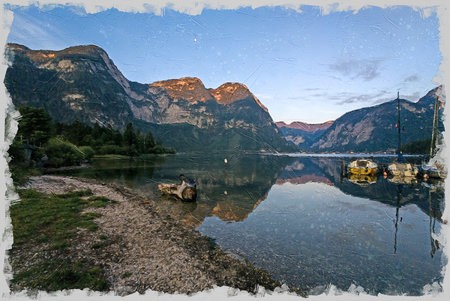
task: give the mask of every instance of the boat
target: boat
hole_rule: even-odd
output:
[[[441,160],[441,155],[440,150],[435,146],[439,144],[438,117],[439,105],[441,102],[439,97],[437,94],[434,109],[434,113],[432,131],[429,156],[431,159],[427,163],[420,165],[420,172],[425,179],[430,178],[445,179],[447,175],[447,170],[444,164]]]
[[[356,159],[358,160],[351,161],[347,166],[347,171],[349,175],[368,176],[374,176],[377,174],[378,170],[378,165],[374,161],[367,159]]]
[[[445,179],[447,175],[447,171],[444,165],[436,162],[434,163],[429,162],[429,163],[421,165],[420,168],[420,172],[424,178],[426,178]]]
[[[377,182],[377,177],[376,175],[366,174],[367,175],[361,174],[349,174],[348,176],[348,180],[351,182],[360,186],[367,186],[371,184],[373,184]]]
[[[406,182],[410,182],[410,179],[406,178],[416,178],[419,172],[418,168],[412,164],[407,162],[406,161],[401,151],[401,114],[399,93],[398,91],[397,98],[397,107],[398,119],[397,124],[398,134],[397,157],[397,161],[389,164],[387,169],[389,174],[393,177],[397,178],[395,182],[401,182],[402,179],[405,179]]]
[[[410,163],[397,161],[392,163],[388,165],[388,170],[391,175],[395,177],[406,177],[404,178],[413,177],[417,177],[419,171],[417,167]]]
[[[392,183],[395,184],[403,184],[410,185],[417,184],[418,182],[418,177],[416,176],[406,176],[402,175],[398,176],[393,175],[389,177],[388,176],[387,180]]]

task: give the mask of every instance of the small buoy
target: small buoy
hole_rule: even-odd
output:
[[[224,161],[225,164],[229,163],[228,162],[227,158],[225,158]]]
[[[228,195],[228,193],[225,189],[224,194],[224,195]]]

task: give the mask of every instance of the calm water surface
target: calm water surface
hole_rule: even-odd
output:
[[[145,160],[97,160],[91,168],[63,173],[100,179],[126,185],[143,193],[156,200],[161,214],[169,215],[196,228],[203,234],[212,238],[225,250],[247,259],[270,272],[275,278],[287,284],[316,292],[321,287],[332,284],[346,291],[351,284],[359,285],[370,293],[419,295],[425,285],[442,280],[441,271],[445,263],[438,237],[442,222],[441,217],[444,206],[444,192],[441,183],[431,183],[397,184],[388,179],[376,178],[370,183],[355,183],[340,176],[340,161],[349,159],[337,157],[318,157],[230,156],[224,164],[224,156],[180,155],[175,155]],[[166,197],[161,197],[155,186],[162,182],[177,182],[179,174],[184,174],[197,180],[199,196],[197,203],[185,203]],[[380,163],[387,162],[392,159],[377,157],[376,161]]]

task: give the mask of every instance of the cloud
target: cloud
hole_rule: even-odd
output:
[[[316,88],[318,87],[314,88],[306,88],[303,90],[308,91],[321,91],[324,89],[320,88]]]
[[[312,101],[316,101],[316,98],[328,99],[329,97],[330,96],[326,93],[313,93],[313,94],[295,95],[287,97],[288,100],[293,100]]]
[[[383,60],[379,59],[346,59],[344,60],[342,59],[337,62],[328,66],[330,70],[335,71],[342,75],[342,76],[349,77],[352,79],[361,79],[366,81],[370,81],[376,78],[380,75],[379,69],[381,64]]]
[[[56,27],[42,21],[29,15],[16,12],[14,18],[14,23],[15,29],[10,35],[9,40],[29,46],[35,45],[37,41],[45,41],[49,48],[61,48],[63,44],[59,41],[64,41],[64,34]]]
[[[16,39],[23,40],[27,39],[32,36],[37,37],[48,36],[48,35],[47,31],[43,30],[41,26],[39,26],[29,19],[24,17],[24,16],[16,14],[14,20],[15,25],[17,29],[10,34]]]
[[[400,96],[401,98],[409,100],[414,102],[419,100],[422,96],[424,96],[423,92],[415,91],[417,92],[412,93],[412,94]]]
[[[328,99],[335,101],[336,106],[337,105],[360,104],[364,106],[371,106],[376,105],[393,100],[397,98],[397,94],[387,90],[381,90],[381,91],[373,93],[358,94],[345,92],[334,95],[329,96]],[[414,102],[418,100],[423,94],[419,92],[415,92],[407,95],[400,95],[400,98],[409,100]]]
[[[365,94],[361,94],[347,93],[346,92],[335,95],[329,97],[330,100],[336,100],[335,104],[340,105],[352,104],[357,103],[361,103],[365,105],[372,105],[377,104],[388,101],[393,99],[392,93],[386,90],[382,90],[376,93],[368,94],[370,93]]]
[[[416,74],[409,76],[404,79],[404,82],[415,82],[419,81],[419,76]]]
[[[302,89],[303,94],[299,95],[292,95],[286,98],[289,100],[293,100],[312,101],[316,101],[318,97],[319,98],[324,99],[328,99],[329,95],[323,88],[315,87],[308,87],[310,88],[306,88]]]

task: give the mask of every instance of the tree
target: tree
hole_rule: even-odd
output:
[[[18,108],[21,116],[19,123],[18,131],[16,137],[21,143],[25,143],[34,146],[41,146],[45,144],[49,139],[52,135],[51,130],[52,129],[50,116],[46,113],[44,109],[25,106]]]
[[[67,141],[57,138],[51,138],[46,146],[45,151],[48,157],[47,165],[53,167],[69,166],[74,165],[78,165],[82,162],[86,155],[75,145]]]
[[[145,135],[144,140],[144,152],[148,153],[155,145],[154,137],[153,136],[151,132],[149,132]]]
[[[124,132],[123,136],[123,140],[124,146],[128,148],[128,155],[131,156],[137,155],[137,136],[134,130],[132,123],[128,123]]]
[[[69,125],[57,123],[56,128],[56,133],[57,135],[65,137],[65,139],[75,144],[88,145],[92,143],[92,128],[78,120]]]

